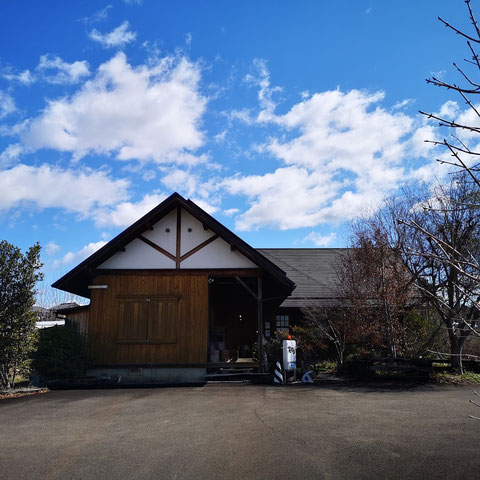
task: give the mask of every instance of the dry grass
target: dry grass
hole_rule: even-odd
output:
[[[44,388],[43,389],[31,391],[25,390],[9,392],[0,392],[0,400],[8,399],[11,398],[16,398],[41,394],[47,393],[48,389]]]

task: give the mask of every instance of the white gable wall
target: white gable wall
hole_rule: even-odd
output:
[[[181,269],[191,268],[196,269],[221,268],[257,268],[257,265],[256,265],[237,251],[232,251],[230,245],[221,238],[217,238],[217,239],[183,261],[180,265]]]
[[[119,251],[109,259],[100,265],[98,268],[103,269],[166,269],[175,268],[175,262],[142,241],[138,239],[135,239],[125,247],[125,251]]]
[[[204,230],[202,223],[199,221],[189,213],[182,209],[181,216],[181,256],[188,252],[214,235],[215,233],[210,230]],[[187,231],[190,227],[191,232]]]
[[[119,251],[97,268],[103,269],[176,269],[175,261],[139,239],[135,239],[125,247],[125,252]],[[180,263],[180,269],[189,269],[258,268],[256,265],[237,251],[232,251],[230,245],[221,238],[217,238]],[[143,236],[173,255],[176,255],[176,243],[177,215],[175,209],[153,225],[153,230],[148,230],[142,233]],[[215,235],[213,231],[204,229],[202,223],[182,208],[181,217],[181,235],[180,256],[185,254]]]
[[[153,225],[153,230],[147,230],[142,235],[173,255],[176,255],[176,228],[177,230],[176,221],[176,209],[175,209]],[[169,228],[169,232],[165,231]]]

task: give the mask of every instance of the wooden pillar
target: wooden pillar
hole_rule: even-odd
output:
[[[264,356],[263,333],[263,292],[262,275],[259,275],[257,279],[257,317],[258,323],[257,327],[258,331],[258,349],[259,373],[263,373],[265,368],[264,363]]]
[[[181,208],[177,206],[177,217],[176,226],[177,224],[176,231],[176,269],[180,268],[181,246]]]

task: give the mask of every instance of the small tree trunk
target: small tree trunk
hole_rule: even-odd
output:
[[[453,372],[460,375],[463,374],[463,368],[461,356],[459,354],[455,354],[453,353],[454,349],[452,349],[451,366]]]
[[[462,356],[463,348],[466,338],[467,337],[460,337],[452,336],[451,339],[451,363],[452,371],[460,375],[464,373],[463,367]]]
[[[2,371],[0,373],[0,378],[2,387],[8,390],[11,388],[8,375],[2,368]]]
[[[17,369],[16,365],[13,369],[13,372],[11,378],[11,388],[14,389],[15,387],[15,382],[17,374]]]

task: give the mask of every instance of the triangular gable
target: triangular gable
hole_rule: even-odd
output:
[[[205,228],[203,224],[191,214],[183,208],[178,208],[168,214],[150,227],[151,229],[141,234],[121,250],[101,264],[96,268],[113,270],[122,269],[248,269],[259,268],[256,264],[237,251],[232,249],[230,245],[209,228]],[[179,245],[177,256],[177,240]]]
[[[164,201],[52,285],[57,288],[86,297],[89,297],[88,284],[93,274],[98,270],[133,269],[174,269],[180,271],[186,269],[213,269],[258,268],[263,270],[282,284],[284,288],[291,290],[295,284],[288,279],[283,271],[212,217],[190,200],[186,200],[175,192]],[[177,232],[177,224],[181,228]]]

